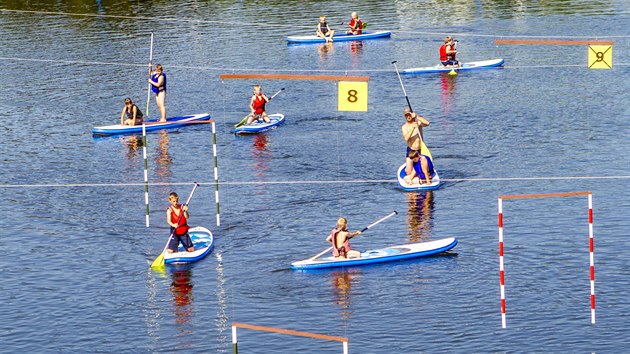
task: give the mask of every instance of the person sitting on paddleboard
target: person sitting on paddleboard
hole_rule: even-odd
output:
[[[186,220],[189,218],[188,209],[188,205],[182,205],[178,203],[178,197],[177,193],[173,192],[169,194],[169,201],[171,204],[166,211],[166,219],[171,228],[172,237],[170,239],[167,248],[167,253],[172,253],[177,252],[178,246],[180,242],[188,252],[194,252],[194,245],[188,233],[189,227]]]
[[[457,52],[455,48],[455,43],[451,36],[447,36],[444,41],[444,44],[439,48],[440,60],[441,64],[446,67],[454,67],[459,68],[460,66],[459,62],[456,60],[456,56]]]
[[[320,16],[319,23],[318,21],[317,29],[316,33],[318,37],[324,38],[327,42],[331,42],[333,41],[334,31],[328,25],[325,19],[325,16]]]
[[[401,127],[403,139],[407,142],[407,147],[405,155],[407,161],[409,160],[407,156],[411,150],[420,151],[422,147],[422,127],[430,126],[430,122],[425,118],[411,111],[409,107],[404,108],[404,116],[406,121]]]
[[[360,252],[350,248],[349,240],[353,237],[361,234],[361,231],[351,232],[353,233],[348,232],[347,227],[347,221],[344,217],[340,217],[337,221],[336,227],[330,233],[326,240],[334,245],[332,247],[333,256],[337,258],[360,258]]]
[[[250,101],[250,105],[251,113],[248,118],[246,124],[250,124],[256,120],[263,119],[267,123],[271,122],[269,118],[265,111],[265,106],[268,101],[269,103],[269,98],[263,93],[260,85],[255,85],[253,95]]]
[[[361,20],[359,18],[357,12],[352,12],[350,22],[348,23],[349,29],[346,33],[346,34],[351,35],[358,35],[362,34],[363,24]]]
[[[122,125],[128,125],[133,126],[137,124],[141,124],[143,120],[143,113],[139,109],[132,101],[130,98],[125,98],[124,102],[124,106],[122,110],[120,120]]]
[[[408,153],[408,157],[406,160],[406,164],[405,171],[406,175],[404,178],[405,182],[410,185],[415,184],[423,184],[423,179],[426,184],[431,184],[431,176],[434,170],[433,164],[429,156],[423,155],[413,150]]]
[[[155,71],[151,73],[151,65],[149,68],[149,73],[150,77],[148,81],[151,85],[151,89],[156,95],[156,103],[161,115],[160,122],[166,122],[166,110],[165,106],[166,86],[166,76],[163,70],[162,65],[158,64],[155,67]]]

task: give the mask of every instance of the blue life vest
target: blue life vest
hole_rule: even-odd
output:
[[[151,85],[151,88],[153,92],[157,94],[158,93],[162,91],[166,92],[166,86],[167,80],[166,76],[162,71],[161,75],[163,76],[163,82],[162,86],[157,87],[153,85]],[[159,74],[156,73],[151,76],[151,81],[156,82],[157,82],[160,74]]]

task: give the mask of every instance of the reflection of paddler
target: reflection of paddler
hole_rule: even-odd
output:
[[[350,312],[351,301],[350,297],[350,293],[352,285],[352,274],[347,270],[336,270],[331,273],[331,278],[333,287],[334,295],[334,300],[337,305],[339,305],[342,310],[342,318],[349,318]]]
[[[158,134],[159,135],[158,144],[158,154],[156,158],[157,168],[156,172],[158,176],[164,177],[171,175],[170,167],[172,160],[168,153],[169,141],[168,133],[162,129]]]
[[[193,313],[191,305],[192,305],[192,291],[193,285],[190,283],[191,279],[191,269],[186,269],[184,270],[176,270],[172,272],[172,282],[170,288],[173,295],[174,311],[177,324],[185,324],[189,323]],[[192,330],[179,329],[183,332],[192,333]]]
[[[429,191],[425,193],[407,193],[408,211],[407,215],[408,227],[408,234],[410,243],[415,243],[423,241],[429,238],[431,215],[434,209],[433,191]]]

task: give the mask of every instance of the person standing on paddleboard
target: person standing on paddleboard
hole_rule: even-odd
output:
[[[160,112],[161,117],[159,122],[166,122],[166,110],[165,105],[166,87],[167,81],[161,64],[157,64],[155,67],[155,71],[152,72],[152,66],[149,67],[149,73],[150,77],[148,81],[151,85],[151,89],[156,95],[156,103]]]
[[[250,101],[250,105],[251,113],[247,120],[246,124],[250,124],[256,120],[263,119],[267,123],[271,122],[269,118],[265,111],[265,105],[270,99],[263,93],[260,85],[255,85],[253,95]]]
[[[419,153],[421,157],[419,158],[422,160],[426,159],[426,156],[422,155],[422,147],[423,141],[422,128],[430,125],[430,122],[425,118],[411,111],[410,107],[405,107],[404,112],[404,116],[406,121],[401,128],[403,139],[407,142],[406,155],[406,167],[412,166],[413,161],[408,156],[411,151],[415,151]],[[406,171],[407,175],[410,175],[412,171]]]
[[[134,126],[137,124],[141,124],[143,120],[143,114],[138,107],[134,104],[130,98],[125,98],[124,102],[124,106],[122,110],[120,120],[122,125],[127,125]]]
[[[333,256],[337,258],[360,258],[360,252],[356,250],[352,250],[349,243],[350,238],[354,237],[361,234],[361,231],[351,232],[353,233],[348,232],[347,227],[347,219],[341,216],[337,221],[336,227],[330,233],[326,240],[333,244],[332,249]]]
[[[451,36],[447,36],[444,41],[444,44],[440,47],[439,51],[440,59],[441,64],[446,67],[452,67],[459,68],[460,66],[459,62],[456,60],[456,56],[457,52],[455,48],[455,42]]]
[[[323,38],[327,42],[331,42],[333,41],[334,31],[328,25],[325,19],[326,19],[325,16],[320,16],[320,18],[317,26],[317,30],[316,32],[317,36]]]
[[[169,201],[171,205],[169,207],[166,211],[166,219],[171,228],[171,232],[172,236],[169,241],[166,252],[171,253],[177,252],[178,246],[180,242],[188,252],[194,252],[194,245],[188,233],[189,228],[187,221],[189,217],[187,205],[182,205],[178,203],[178,197],[177,193],[173,192],[169,194]]]

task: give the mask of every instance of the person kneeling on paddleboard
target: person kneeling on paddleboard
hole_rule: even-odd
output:
[[[360,252],[355,250],[351,250],[349,242],[350,238],[361,234],[361,231],[357,231],[352,233],[348,232],[347,227],[347,221],[344,217],[340,217],[337,221],[336,227],[332,230],[330,234],[326,240],[334,245],[332,247],[333,256],[337,258],[360,258]]]
[[[444,44],[439,48],[440,60],[441,64],[446,67],[450,67],[459,68],[460,66],[459,62],[455,59],[457,52],[455,48],[455,42],[451,36],[447,36],[444,41]]]
[[[359,18],[357,12],[352,12],[351,17],[351,19],[348,24],[349,28],[349,29],[346,33],[346,34],[351,35],[358,35],[362,34],[363,24],[361,20]]]
[[[177,193],[173,192],[169,194],[169,201],[171,204],[166,211],[166,219],[171,228],[171,232],[172,236],[169,240],[167,248],[167,253],[172,253],[177,252],[178,246],[180,242],[188,252],[194,252],[194,245],[188,233],[189,227],[187,223],[187,220],[189,216],[188,211],[188,206],[179,204],[178,201],[178,197]]]
[[[265,105],[270,99],[263,93],[260,85],[255,85],[253,95],[250,101],[250,105],[251,113],[248,118],[246,124],[250,124],[256,120],[264,119],[264,122],[268,123],[271,121],[265,111]]]
[[[425,155],[421,155],[418,151],[410,150],[408,154],[405,171],[406,175],[404,179],[407,184],[423,184],[423,180],[428,184],[432,184],[431,177],[434,170],[433,163],[429,157]]]
[[[120,119],[121,121],[121,125],[127,125],[134,126],[143,122],[143,114],[138,107],[134,104],[130,98],[125,98],[124,103],[125,104],[122,110]]]

